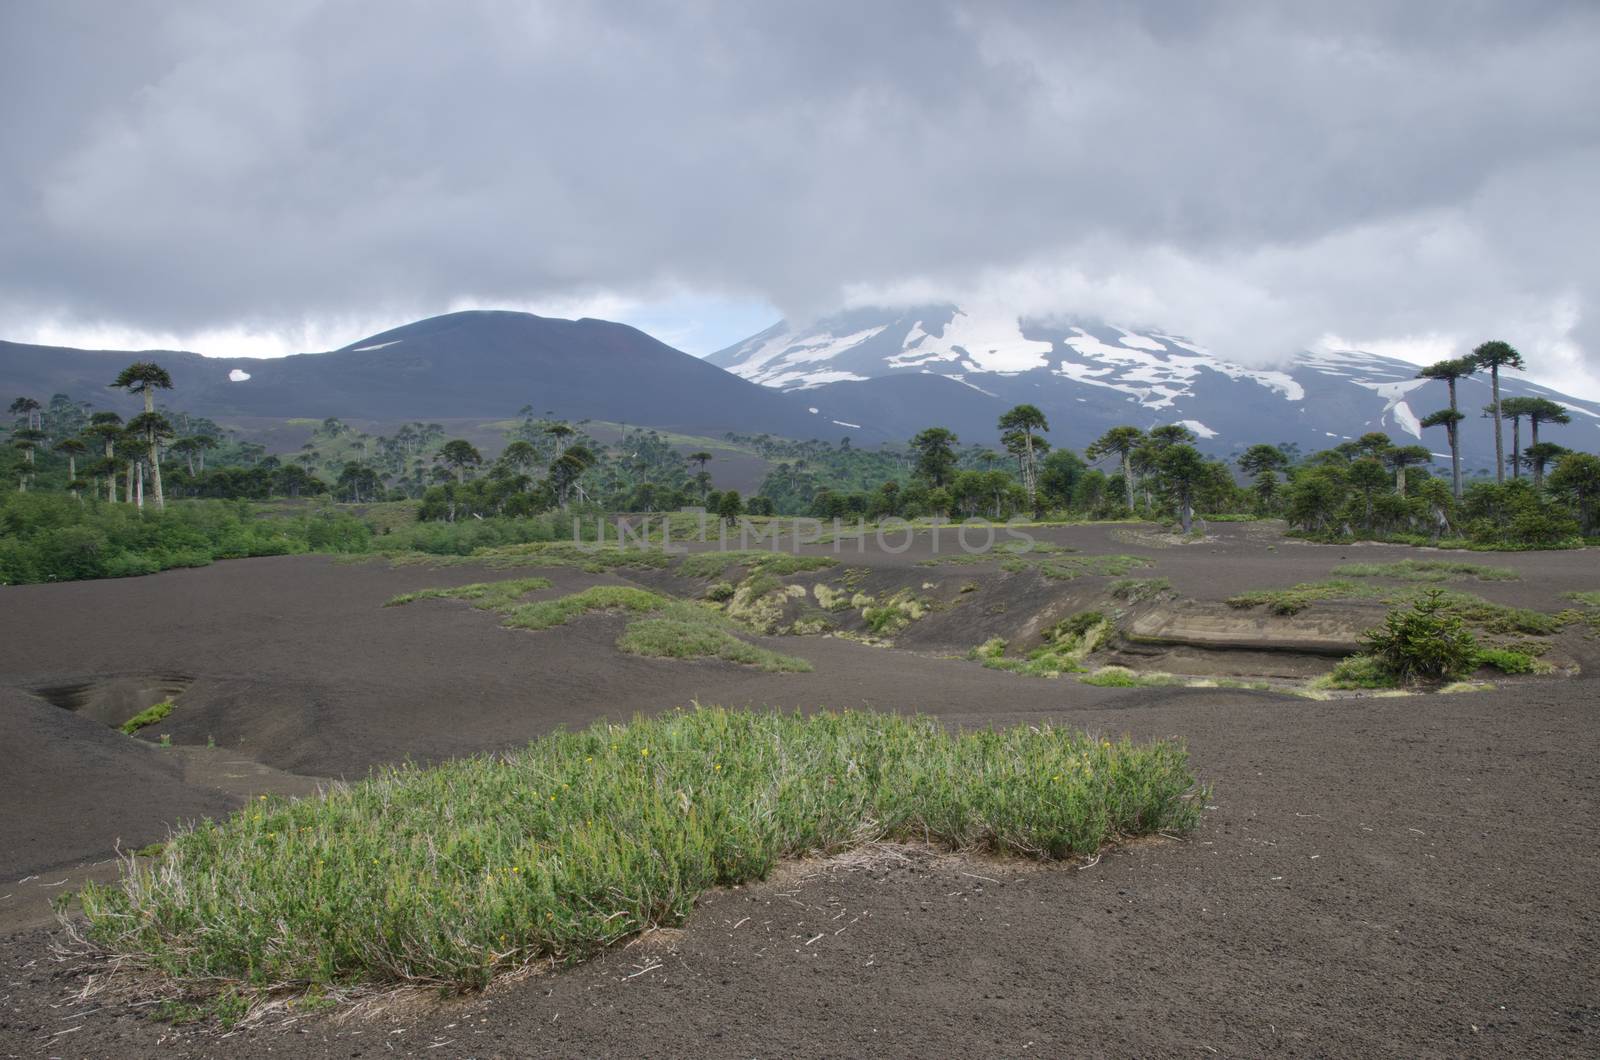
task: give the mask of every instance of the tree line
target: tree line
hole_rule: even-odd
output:
[[[837,444],[729,434],[726,440],[775,462],[752,497],[713,487],[714,447],[689,452],[654,429],[621,427],[616,441],[602,445],[588,420],[573,424],[523,407],[502,453],[490,460],[467,438],[447,438],[440,424],[406,423],[391,437],[371,437],[332,417],[321,422],[299,454],[287,460],[226,438],[215,423],[155,408],[154,395],[173,386],[158,364],[136,361],[108,385],[143,397],[144,412],[127,421],[57,394],[46,407],[26,396],[11,403],[18,491],[36,488],[38,467],[47,456],[67,465],[60,480],[71,495],[142,507],[147,490],[160,510],[175,479],[181,496],[259,499],[325,494],[352,503],[408,498],[420,500],[419,519],[446,522],[572,510],[651,512],[698,505],[732,520],[740,515],[805,514],[823,518],[950,517],[1069,514],[1079,518],[1169,518],[1188,534],[1198,512],[1282,516],[1300,533],[1322,538],[1459,539],[1480,545],[1554,544],[1596,534],[1600,460],[1541,438],[1540,427],[1570,423],[1566,408],[1543,398],[1501,398],[1499,372],[1525,364],[1509,344],[1492,340],[1461,358],[1422,367],[1418,377],[1446,383],[1447,406],[1421,419],[1423,429],[1444,428],[1450,452],[1449,483],[1432,476],[1430,450],[1373,432],[1305,457],[1289,445],[1255,444],[1228,463],[1200,453],[1194,433],[1182,425],[1112,427],[1079,453],[1050,444],[1048,419],[1036,405],[1019,404],[997,419],[998,448],[963,444],[948,427],[928,426],[902,447],[856,448],[845,437]],[[1480,371],[1489,373],[1493,400],[1483,410],[1494,429],[1496,480],[1463,485],[1459,449],[1467,415],[1458,407],[1458,381]],[[229,460],[207,470],[207,453],[226,449]]]

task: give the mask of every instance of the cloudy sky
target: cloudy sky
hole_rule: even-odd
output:
[[[492,306],[628,320],[694,353],[710,353],[786,315],[803,318],[849,305],[946,299],[1179,332],[1254,364],[1323,343],[1437,358],[1497,336],[1522,347],[1545,382],[1600,397],[1600,5],[1592,2],[1087,2],[537,3],[518,0],[280,0],[270,3],[13,0],[0,14],[0,338],[79,345],[186,347],[213,354],[266,355],[337,346],[379,329],[457,307]]]

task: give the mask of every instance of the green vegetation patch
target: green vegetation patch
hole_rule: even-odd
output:
[[[1514,569],[1460,561],[1407,559],[1389,563],[1352,563],[1336,566],[1331,573],[1343,577],[1373,577],[1407,581],[1436,582],[1471,579],[1483,581],[1517,580],[1520,576]]]
[[[872,602],[862,608],[862,616],[870,633],[877,636],[891,636],[924,617],[932,609],[929,603],[908,590],[901,590],[880,602]]]
[[[1381,669],[1400,681],[1449,681],[1465,675],[1476,667],[1479,654],[1477,643],[1460,614],[1448,606],[1442,590],[1432,589],[1410,602],[1410,606],[1391,609],[1383,625],[1363,633],[1365,655],[1375,660]]]
[[[606,585],[593,587],[559,598],[520,605],[508,611],[504,624],[512,628],[542,630],[564,625],[580,615],[595,611],[623,610],[637,614],[661,610],[671,602],[667,597],[635,587]]]
[[[551,587],[552,582],[540,576],[494,582],[476,583],[454,588],[432,588],[399,595],[386,602],[385,606],[401,606],[422,599],[461,599],[471,601],[477,608],[498,611],[505,610],[526,594]]]
[[[1380,596],[1383,590],[1372,586],[1365,586],[1346,580],[1329,580],[1328,581],[1301,583],[1285,589],[1258,590],[1239,594],[1227,599],[1226,604],[1240,610],[1263,605],[1273,614],[1288,616],[1298,613],[1317,601]]]
[[[809,672],[813,667],[806,660],[774,652],[743,641],[717,622],[718,616],[715,612],[691,606],[664,617],[641,619],[630,623],[617,643],[624,652],[643,656],[681,659],[714,658],[752,666],[767,672]]]
[[[1107,666],[1078,678],[1082,683],[1099,687],[1164,687],[1182,684],[1182,680],[1171,674],[1156,672],[1137,672],[1122,666]]]
[[[149,707],[130,718],[120,726],[121,731],[126,734],[131,735],[166,718],[175,707],[171,700],[165,700]]]
[[[1378,660],[1368,655],[1354,655],[1340,661],[1330,673],[1310,682],[1311,690],[1353,690],[1390,689],[1399,686],[1399,679]]]
[[[1136,569],[1151,566],[1151,561],[1142,557],[1124,554],[1090,556],[1073,556],[1052,558],[1039,565],[1040,572],[1047,578],[1059,580],[1070,580],[1087,576],[1122,576]]]
[[[679,564],[678,573],[684,577],[699,578],[718,578],[731,566],[738,565],[748,568],[749,573],[761,572],[779,577],[836,566],[837,561],[831,557],[797,555],[783,552],[756,550],[737,550],[699,553],[684,557]]]
[[[1559,632],[1565,622],[1559,616],[1494,603],[1476,595],[1446,590],[1428,590],[1389,597],[1392,603],[1414,605],[1427,598],[1436,598],[1441,609],[1458,617],[1467,625],[1487,634],[1548,636]]]
[[[1579,607],[1566,609],[1556,617],[1563,622],[1576,622],[1586,626],[1591,634],[1600,635],[1600,591],[1577,591],[1565,593],[1564,597],[1577,603]]]
[[[1479,665],[1491,667],[1509,675],[1528,674],[1539,672],[1547,672],[1553,668],[1549,664],[1540,662],[1536,657],[1525,652],[1506,648],[1491,647],[1480,649],[1477,655],[1477,661]]]
[[[1037,677],[1054,678],[1064,673],[1083,672],[1085,658],[1103,644],[1115,630],[1112,621],[1099,611],[1088,611],[1064,619],[1046,632],[1043,644],[1029,652],[1025,658],[1006,656],[1007,642],[1001,638],[994,638],[969,652],[969,658],[982,662],[985,667]]]
[[[1395,606],[1413,606],[1424,599],[1435,598],[1441,610],[1455,615],[1468,625],[1484,633],[1505,635],[1518,634],[1547,636],[1559,631],[1564,621],[1560,617],[1494,603],[1476,595],[1448,590],[1389,589],[1342,579],[1303,583],[1284,589],[1256,590],[1227,598],[1228,606],[1241,609],[1264,605],[1272,613],[1285,616],[1296,614],[1319,601],[1357,598],[1378,599]]]
[[[1107,590],[1112,597],[1134,604],[1159,596],[1171,590],[1170,580],[1166,578],[1146,578],[1142,579],[1122,578],[1111,583]]]
[[[624,548],[612,545],[579,545],[566,540],[562,542],[516,545],[479,551],[466,558],[470,562],[483,562],[492,567],[575,567],[590,573],[601,573],[617,569],[658,569],[670,566],[675,557],[661,550],[648,548]]]
[[[679,659],[716,658],[757,667],[770,672],[802,672],[812,670],[809,662],[752,645],[734,636],[735,623],[716,608],[697,602],[681,600],[629,586],[596,586],[558,598],[522,604],[514,602],[525,592],[551,584],[543,578],[530,578],[405,594],[390,601],[391,606],[431,597],[465,599],[504,615],[502,624],[510,628],[538,631],[559,627],[585,614],[598,611],[621,611],[635,616],[616,643],[621,651],[642,656]]]
[[[541,738],[514,755],[456,760],[427,770],[405,765],[301,801],[264,798],[222,822],[205,821],[175,835],[155,864],[129,864],[118,885],[89,884],[82,893],[86,937],[103,951],[201,990],[298,991],[411,982],[470,989],[538,960],[575,961],[648,927],[682,923],[704,890],[764,878],[782,858],[831,854],[876,841],[912,841],[1042,859],[1087,855],[1122,837],[1191,831],[1204,803],[1180,743],[1098,740],[1045,724],[953,733],[932,719],[873,713],[795,715],[698,709]]]
[[[202,566],[218,559],[320,552],[361,554],[370,550],[372,538],[367,525],[344,513],[300,510],[293,514],[271,515],[245,501],[186,501],[170,503],[165,510],[91,500],[78,501],[65,494],[0,492],[0,585],[146,575],[173,568]]]

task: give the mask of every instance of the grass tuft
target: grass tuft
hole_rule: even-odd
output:
[[[670,600],[665,596],[633,587],[604,585],[593,587],[559,598],[520,605],[507,612],[504,623],[507,627],[531,630],[543,630],[563,625],[580,615],[595,611],[621,610],[636,613],[653,612],[667,606]]]
[[[1161,672],[1137,672],[1122,666],[1105,666],[1078,679],[1083,683],[1099,687],[1163,687],[1177,685],[1183,683],[1180,679],[1170,674]]]
[[[641,618],[629,623],[616,645],[624,652],[649,657],[682,659],[715,658],[751,666],[769,672],[809,672],[814,668],[807,660],[778,653],[743,641],[732,633],[732,622],[716,609],[689,601],[674,601],[657,616]]]
[[[1549,664],[1540,662],[1537,658],[1525,652],[1512,649],[1492,647],[1481,649],[1477,652],[1476,661],[1478,665],[1491,667],[1509,675],[1530,674],[1553,669]]]
[[[1297,614],[1317,601],[1381,595],[1381,590],[1345,580],[1336,580],[1302,583],[1283,589],[1257,590],[1235,595],[1226,601],[1231,608],[1242,609],[1264,605],[1270,613],[1287,616]]]
[[[764,878],[782,858],[835,853],[875,841],[913,841],[1050,860],[1089,854],[1122,837],[1192,830],[1203,804],[1181,744],[1109,742],[1045,725],[955,732],[928,718],[872,713],[793,715],[700,709],[544,737],[513,755],[458,760],[428,769],[404,765],[299,802],[264,798],[222,822],[203,822],[175,835],[154,864],[129,863],[119,885],[89,884],[82,893],[87,938],[105,953],[209,991],[292,989],[303,993],[366,984],[419,983],[469,990],[538,960],[575,961],[648,927],[681,923],[704,890]]]
[[[132,735],[144,728],[160,721],[167,717],[175,707],[170,699],[157,703],[130,718],[119,727],[124,734]]]
[[[1123,600],[1130,604],[1136,604],[1144,600],[1156,597],[1169,591],[1172,586],[1168,578],[1123,578],[1112,582],[1107,590],[1112,597]]]
[[[1407,559],[1389,563],[1352,563],[1336,566],[1331,573],[1344,577],[1375,577],[1407,581],[1436,582],[1470,579],[1484,581],[1517,580],[1520,576],[1517,571],[1510,568],[1459,561]]]
[[[460,599],[472,601],[475,607],[490,610],[502,611],[526,594],[551,587],[552,583],[541,576],[484,583],[476,583],[454,588],[434,588],[398,595],[386,602],[385,607],[401,606],[423,599]]]
[[[1340,661],[1331,672],[1311,682],[1309,687],[1313,690],[1342,690],[1391,689],[1399,686],[1399,679],[1382,665],[1379,660],[1367,655],[1355,655]]]

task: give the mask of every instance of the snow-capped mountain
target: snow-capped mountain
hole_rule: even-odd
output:
[[[870,426],[896,433],[936,423],[952,427],[968,441],[992,441],[998,414],[1020,401],[1035,404],[1048,414],[1055,442],[1079,448],[1111,425],[1184,423],[1213,451],[1232,452],[1257,442],[1294,443],[1309,452],[1370,431],[1384,431],[1400,442],[1420,442],[1441,453],[1447,450],[1443,429],[1423,431],[1420,420],[1448,403],[1444,384],[1417,378],[1416,364],[1361,351],[1301,353],[1280,368],[1250,368],[1175,334],[1094,324],[1031,320],[1001,313],[969,313],[951,304],[904,309],[856,309],[798,329],[784,321],[707,359],[748,380],[805,397],[821,419],[840,427]],[[1600,404],[1572,398],[1507,374],[1502,377],[1502,396],[1540,396],[1568,407],[1573,424],[1544,426],[1540,438],[1577,448],[1600,449]],[[1491,399],[1487,375],[1461,380],[1458,401],[1469,420],[1464,424],[1463,453],[1469,465],[1492,462],[1493,433],[1470,417]]]

